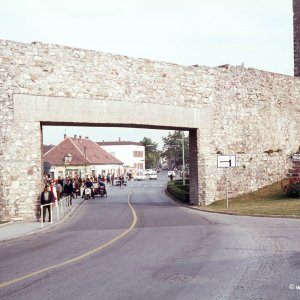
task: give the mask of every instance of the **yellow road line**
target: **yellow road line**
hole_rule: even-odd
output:
[[[132,212],[133,218],[131,226],[125,231],[123,233],[112,239],[106,243],[87,252],[79,256],[75,257],[71,259],[58,264],[53,265],[43,269],[37,271],[26,275],[6,282],[0,283],[0,288],[13,284],[32,277],[48,271],[51,270],[76,262],[93,254],[107,247],[123,237],[129,233],[135,226],[137,222],[137,216],[135,211],[133,207],[130,202],[131,194],[128,197],[128,204]]]

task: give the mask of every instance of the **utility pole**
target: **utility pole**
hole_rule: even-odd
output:
[[[86,153],[86,146],[84,146],[84,150],[85,164],[85,178],[87,174],[87,166]]]
[[[184,143],[185,136],[184,135],[184,131],[182,131],[182,160],[183,158],[182,170],[183,174],[182,172],[183,187],[185,184],[185,155],[184,148],[185,144]]]

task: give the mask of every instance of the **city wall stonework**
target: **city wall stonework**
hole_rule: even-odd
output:
[[[229,170],[229,196],[250,192],[284,178],[291,166],[290,155],[298,150],[300,143],[299,127],[300,97],[300,78],[241,67],[227,66],[213,68],[202,66],[185,66],[169,63],[139,59],[88,50],[38,43],[27,44],[0,40],[0,117],[1,121],[0,144],[0,219],[5,220],[32,220],[37,218],[42,176],[41,148],[42,142],[41,122],[63,124],[63,120],[68,120],[67,124],[83,124],[81,117],[75,112],[79,103],[82,108],[81,114],[87,118],[91,114],[93,119],[92,124],[116,124],[118,117],[123,125],[190,130],[190,140],[191,198],[193,203],[205,205],[217,200],[225,198],[225,170],[217,167],[217,154],[235,154],[237,158],[237,167]],[[168,116],[173,115],[173,121],[163,120],[164,113],[158,111],[161,121],[157,118],[152,123],[150,114],[142,113],[148,111],[152,113],[159,108],[165,111]],[[110,116],[97,117],[89,106],[91,102],[93,109],[98,105],[109,112]],[[136,117],[123,109],[135,107],[140,114]],[[109,111],[109,106],[116,104],[115,111]],[[190,117],[179,115],[186,110]],[[126,113],[130,114],[130,120],[126,122]],[[56,117],[54,109],[60,110]],[[49,113],[49,120],[45,111]]]

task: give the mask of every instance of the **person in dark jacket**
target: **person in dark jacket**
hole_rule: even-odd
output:
[[[48,210],[49,220],[50,223],[51,221],[51,203],[52,203],[54,199],[54,195],[52,191],[51,191],[49,186],[46,185],[44,188],[44,190],[41,194],[41,205],[46,205],[44,206],[43,207],[43,222],[45,222],[46,211]]]
[[[73,187],[73,183],[68,179],[64,187],[64,192],[65,196],[70,196],[70,205],[72,205],[73,192],[74,188]]]

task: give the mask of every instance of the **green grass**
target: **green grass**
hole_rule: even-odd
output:
[[[300,217],[300,198],[291,198],[287,197],[286,193],[282,191],[281,186],[279,182],[266,187],[262,188],[257,191],[252,193],[246,194],[233,198],[229,199],[229,207],[227,211],[226,206],[226,199],[224,200],[217,201],[207,206],[196,206],[201,210],[211,211],[215,212],[219,212],[234,213],[244,215],[262,215],[273,216],[296,217]]]

